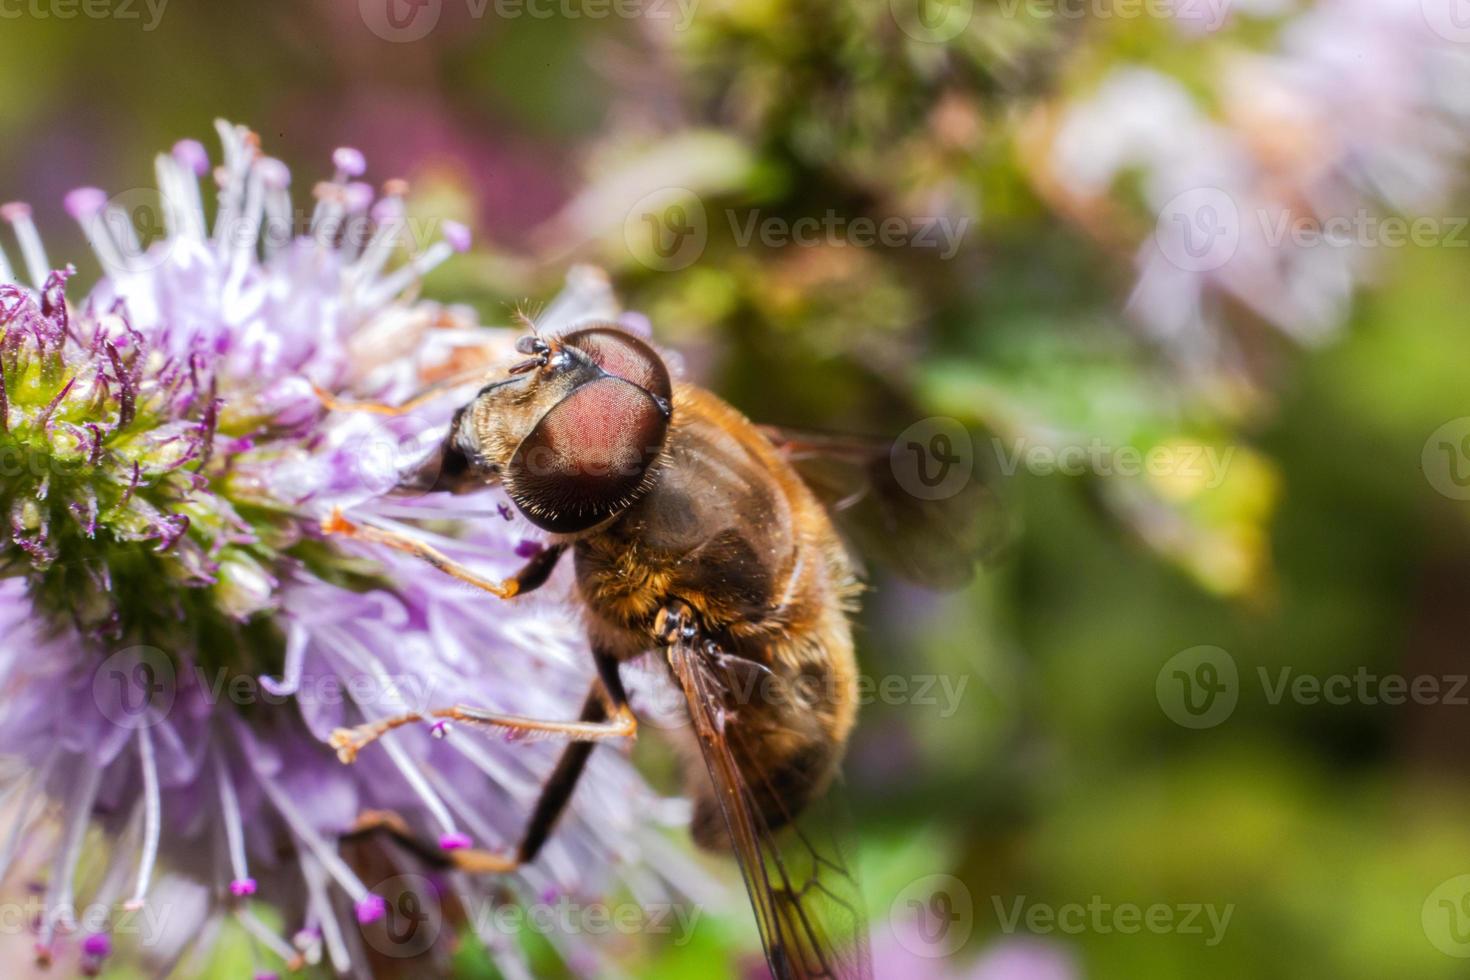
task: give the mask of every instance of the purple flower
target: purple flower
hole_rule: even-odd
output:
[[[1199,370],[1244,364],[1241,345],[1228,331],[1230,309],[1244,310],[1302,344],[1332,338],[1347,320],[1356,290],[1372,282],[1385,254],[1403,243],[1409,223],[1420,218],[1425,236],[1452,236],[1454,219],[1435,219],[1458,186],[1470,124],[1470,104],[1460,95],[1470,83],[1470,61],[1462,47],[1441,34],[1414,0],[1318,0],[1283,20],[1266,50],[1206,60],[1185,80],[1134,64],[1113,69],[1092,92],[1061,109],[1049,148],[1037,160],[1072,213],[1098,215],[1105,198],[1141,198],[1146,236],[1136,252],[1137,283],[1127,309],[1132,319],[1186,366]],[[1234,6],[1235,16],[1274,16],[1281,11],[1269,0]]]
[[[71,954],[93,971],[113,951],[112,920],[83,922],[79,909],[156,911],[156,930],[142,929],[138,955],[169,968],[223,920],[234,920],[255,943],[261,974],[323,960],[340,972],[366,970],[363,930],[388,909],[385,891],[341,845],[363,810],[394,810],[422,841],[511,849],[558,748],[497,742],[460,730],[403,729],[354,766],[341,766],[325,741],[337,725],[465,701],[534,716],[574,718],[591,671],[575,619],[541,605],[502,604],[395,553],[322,535],[319,522],[338,507],[381,527],[433,521],[437,545],[497,576],[518,567],[528,526],[501,518],[501,496],[386,498],[398,475],[443,434],[453,397],[404,418],[325,410],[316,391],[392,402],[511,341],[510,331],[482,329],[468,312],[414,300],[422,275],[469,243],[466,229],[446,222],[435,241],[414,241],[398,181],[373,194],[360,152],[338,150],[335,179],[316,186],[311,215],[295,220],[286,167],[262,153],[254,133],[220,123],[225,158],[213,171],[203,146],[186,140],[156,162],[162,207],[153,242],[139,239],[140,197],[83,189],[66,198],[107,274],[83,302],[67,298],[67,271],[54,271],[26,206],[4,205],[30,285],[22,284],[0,252],[0,637],[0,746],[21,765],[0,788],[13,823],[0,826],[0,867],[49,865],[35,940],[42,959]],[[489,882],[421,866],[402,848],[381,847],[393,875],[433,875],[444,893],[469,909],[496,888],[531,897],[550,889],[590,893],[608,886],[610,863],[637,864],[659,803],[617,752],[601,752],[542,860],[511,877]],[[579,269],[545,318],[549,328],[617,312],[603,277]],[[526,974],[518,947],[487,931],[483,937],[508,975]],[[575,936],[551,936],[567,957],[596,962],[596,950]],[[254,913],[257,901],[274,905],[293,940],[279,936]],[[215,221],[208,223],[198,177],[212,173],[218,185]],[[666,877],[639,873],[645,896],[668,895]],[[100,826],[112,844],[103,855],[88,844],[89,827]],[[60,815],[59,833],[48,834],[47,805]]]

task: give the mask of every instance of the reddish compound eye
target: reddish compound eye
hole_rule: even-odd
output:
[[[661,357],[647,344],[638,338],[616,327],[600,326],[577,331],[560,338],[563,344],[580,350],[606,374],[626,380],[654,396],[666,406],[672,396],[671,380],[668,370]]]
[[[622,377],[606,375],[579,386],[547,412],[515,452],[506,473],[506,488],[514,501],[532,522],[553,533],[572,533],[593,527],[634,502],[643,488],[648,470],[661,451],[668,429],[668,414],[651,392]]]

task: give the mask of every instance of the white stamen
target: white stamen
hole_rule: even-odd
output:
[[[264,245],[265,257],[269,258],[289,244],[293,237],[291,197],[288,187],[268,187],[265,200],[266,222]]]
[[[124,267],[130,266],[142,258],[145,249],[137,234],[137,230],[130,215],[118,205],[109,205],[104,215],[105,226],[112,234],[112,239],[122,256]],[[150,231],[157,230],[150,227]]]
[[[501,840],[503,835],[487,824],[476,808],[467,803],[451,783],[436,770],[430,769],[428,773],[436,789],[454,811],[459,814],[477,841],[486,842]]]
[[[221,752],[217,746],[213,746],[212,753],[233,879],[237,881],[247,881],[249,876],[238,797]]]
[[[309,635],[305,629],[298,624],[294,624],[289,628],[282,672],[282,676],[279,680],[263,675],[259,677],[260,684],[268,693],[278,697],[287,697],[295,695],[299,689],[304,667],[304,658]]]
[[[102,770],[90,757],[82,756],[79,763],[81,769],[66,805],[67,816],[62,843],[46,896],[46,910],[43,916],[40,944],[48,947],[59,924],[71,929],[76,925],[72,915],[74,908],[74,879],[85,835],[90,824]]]
[[[19,847],[22,835],[30,822],[32,805],[43,789],[61,751],[53,748],[30,778],[16,809],[16,815],[3,849],[0,853],[0,880],[4,879]]]
[[[174,213],[178,223],[176,234],[189,237],[202,242],[207,234],[207,223],[198,175],[173,154],[164,154],[159,157],[159,173],[167,171],[172,175],[168,186],[169,198],[173,201]]]
[[[231,232],[230,239],[225,245],[238,271],[243,272],[255,258],[265,207],[265,189],[260,167],[250,167],[246,177],[246,192],[239,226]]]
[[[110,906],[123,891],[130,867],[130,850],[121,846],[115,846],[103,880],[92,897],[91,904],[98,906]],[[140,824],[141,806],[128,821],[127,835],[131,836]]]
[[[368,896],[369,891],[337,854],[333,847],[321,838],[279,785],[257,768],[256,773],[257,780],[271,802],[295,835],[325,867],[339,886],[344,890],[355,903],[360,902]]]
[[[458,829],[450,812],[397,740],[385,738],[381,743],[407,783],[420,798],[434,819],[439,823],[444,834],[456,834]],[[348,662],[347,666],[361,673],[367,673],[377,682],[380,691],[386,692],[395,690],[395,682],[391,675],[368,649],[345,631],[332,629],[331,633],[339,646],[338,653]],[[369,721],[384,717],[389,713],[381,709],[370,714],[360,705]],[[399,698],[399,707],[410,707]]]
[[[201,923],[193,939],[182,945],[171,959],[161,964],[153,974],[160,977],[177,976],[201,976],[206,974],[211,963],[218,938],[223,926],[224,919],[223,910],[217,910]]]
[[[342,228],[346,210],[344,203],[345,189],[339,184],[319,184],[316,190],[318,200],[310,230],[312,238],[323,248],[330,248]]]
[[[19,203],[12,203],[0,207],[0,215],[12,224],[18,241],[29,278],[37,289],[43,288],[50,271],[50,265],[41,238],[32,218],[29,206]]]
[[[458,828],[444,803],[430,786],[412,760],[408,758],[401,744],[396,739],[384,739],[382,745],[406,781],[423,802],[432,816],[440,825],[444,834],[453,834],[458,832]]]
[[[16,282],[13,270],[3,249],[4,248],[0,248],[0,282],[12,283]]]
[[[309,905],[320,929],[333,967],[340,973],[346,972],[351,966],[350,959],[337,919],[326,891],[326,882],[321,865],[308,854],[302,853],[300,864],[308,888]]]
[[[76,190],[68,197],[69,209],[81,227],[88,244],[101,263],[106,274],[114,277],[126,271],[126,258],[128,254],[137,255],[136,251],[132,253],[120,252],[110,230],[120,222],[127,224],[131,231],[131,223],[120,210],[107,206],[100,191],[95,191],[96,201],[87,200],[85,204],[81,204],[84,194],[94,193],[94,189],[89,188]]]
[[[484,947],[489,951],[501,975],[508,980],[532,980],[523,952],[517,944],[507,941],[506,935],[495,929],[491,916],[473,914],[470,918],[471,928]],[[461,905],[466,909],[476,909],[481,907],[483,900],[464,874],[456,873],[450,878],[450,883]]]
[[[137,730],[138,749],[144,782],[144,815],[143,846],[133,896],[124,904],[127,909],[138,909],[144,906],[154,867],[157,859],[161,833],[161,804],[159,792],[159,780],[150,728],[145,725]]]
[[[400,268],[365,291],[361,298],[362,304],[369,307],[377,306],[390,300],[456,253],[454,249],[448,242],[438,241],[408,264]]]
[[[247,130],[241,126],[233,126],[222,120],[217,120],[215,126],[223,146],[224,163],[216,175],[220,185],[217,197],[218,207],[213,238],[216,250],[221,255],[227,255],[242,211],[246,177],[250,169],[250,155],[246,143]]]
[[[402,201],[395,197],[388,197],[378,202],[372,209],[372,215],[377,224],[377,228],[364,249],[361,257],[350,271],[351,279],[365,288],[374,280],[385,266],[399,242],[406,224]]]
[[[235,918],[251,937],[265,946],[289,967],[299,958],[297,951],[280,936],[275,933],[247,908],[241,906],[235,910]]]
[[[181,197],[179,165],[170,154],[160,154],[155,157],[155,176],[163,208],[165,225],[168,234],[172,237],[183,235],[187,219],[185,212],[185,205]]]

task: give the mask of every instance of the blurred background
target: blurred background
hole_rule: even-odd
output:
[[[1004,548],[965,589],[930,593],[875,569],[858,642],[870,693],[846,766],[879,975],[954,978],[1461,976],[1470,948],[1470,584],[1470,201],[1463,175],[1470,125],[1470,12],[1460,0],[264,0],[252,2],[19,0],[0,9],[0,193],[33,203],[53,256],[89,255],[60,202],[73,186],[151,187],[151,156],[184,136],[208,139],[216,116],[250,124],[303,182],[342,144],[367,154],[370,179],[407,178],[419,215],[470,218],[476,247],[432,276],[424,291],[503,323],[514,303],[549,299],[573,263],[597,263],[695,378],[762,422],[872,434],[957,432],[965,465],[993,487]],[[623,938],[629,975],[652,978],[757,976],[746,908],[736,902],[683,942]],[[215,974],[248,973],[238,943],[225,943]],[[460,975],[495,976],[466,943]]]

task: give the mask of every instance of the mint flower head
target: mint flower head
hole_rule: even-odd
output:
[[[135,198],[82,188],[66,198],[104,269],[105,277],[83,300],[48,259],[28,207],[5,204],[25,281],[0,252],[0,750],[0,875],[34,888],[36,957],[94,974],[120,948],[166,970],[225,922],[245,930],[263,974],[314,963],[361,976],[382,956],[442,956],[454,940],[447,928],[410,950],[386,938],[378,921],[404,893],[471,913],[490,899],[598,892],[614,883],[609,865],[635,866],[653,839],[648,817],[669,812],[616,752],[601,751],[544,858],[510,878],[472,879],[385,840],[348,838],[361,812],[393,811],[428,848],[513,848],[556,746],[499,743],[459,730],[404,731],[352,767],[341,766],[326,741],[336,726],[463,701],[539,717],[575,717],[591,673],[577,622],[544,602],[502,603],[430,572],[405,555],[324,536],[320,524],[336,507],[383,526],[428,523],[439,546],[495,575],[509,573],[535,543],[494,493],[459,498],[389,496],[405,465],[443,433],[454,399],[401,419],[325,410],[319,392],[395,402],[511,340],[509,331],[480,328],[469,313],[414,299],[422,274],[469,244],[465,228],[444,222],[435,241],[396,262],[411,229],[396,180],[380,196],[365,182],[362,154],[339,149],[333,179],[316,185],[310,218],[295,222],[288,171],[243,127],[219,124],[224,160],[212,169],[203,146],[187,140],[157,160],[162,236],[145,247],[136,236]],[[580,269],[546,316],[553,330],[585,316],[617,316],[604,279]],[[528,973],[515,937],[476,930],[507,977]],[[595,973],[601,951],[592,939],[552,935],[568,962]],[[642,897],[656,900],[673,887],[659,874],[637,873]],[[214,221],[207,221],[200,177],[218,185]]]

